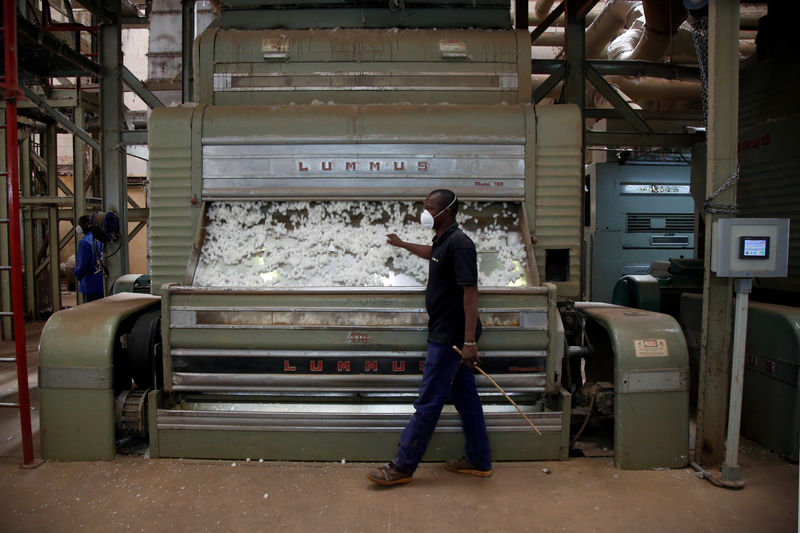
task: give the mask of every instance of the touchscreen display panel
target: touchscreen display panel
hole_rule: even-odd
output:
[[[740,248],[739,259],[767,259],[769,256],[769,251],[770,237],[766,236],[742,236],[740,239]]]

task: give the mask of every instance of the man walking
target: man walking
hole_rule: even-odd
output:
[[[481,327],[477,309],[477,256],[474,244],[459,228],[455,220],[459,204],[454,192],[444,189],[439,189],[430,193],[425,200],[420,223],[436,232],[431,245],[404,242],[395,234],[388,235],[388,243],[406,250],[429,261],[429,273],[426,291],[426,307],[429,317],[427,354],[414,415],[402,434],[396,455],[391,462],[366,474],[370,480],[381,485],[396,485],[410,482],[414,472],[422,458],[432,437],[445,401],[450,399],[459,413],[466,442],[466,457],[449,461],[444,466],[449,471],[487,477],[492,473],[490,449],[481,403],[477,391],[472,366],[478,365],[477,341],[480,337]],[[454,350],[453,345],[462,348],[462,356]]]

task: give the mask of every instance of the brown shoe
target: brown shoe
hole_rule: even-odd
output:
[[[487,470],[482,470],[478,469],[465,458],[454,460],[450,460],[445,463],[444,468],[451,472],[464,474],[468,474],[480,477],[487,478],[491,476],[493,471],[491,469]]]
[[[387,464],[367,473],[367,478],[371,481],[377,484],[387,486],[409,483],[412,479],[412,474],[399,470],[391,463],[387,463]]]

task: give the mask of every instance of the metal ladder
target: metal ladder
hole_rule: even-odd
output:
[[[0,86],[3,90],[6,103],[4,128],[5,132],[6,168],[0,175],[9,191],[7,219],[0,219],[0,223],[8,227],[11,265],[0,265],[0,271],[11,271],[12,311],[1,311],[0,317],[12,317],[15,346],[15,357],[0,358],[0,362],[16,362],[18,389],[18,402],[0,402],[0,407],[19,409],[20,414],[23,454],[23,467],[35,466],[32,434],[30,396],[29,392],[24,316],[22,265],[20,223],[20,183],[18,153],[17,102],[19,97],[17,51],[17,19],[16,0],[3,0],[3,25],[0,29],[4,44],[5,73],[0,77]]]

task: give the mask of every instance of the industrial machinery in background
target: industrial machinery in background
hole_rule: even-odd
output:
[[[757,56],[742,68],[740,75],[739,139],[738,154],[740,169],[737,185],[738,217],[786,218],[790,221],[787,276],[774,278],[755,276],[752,282],[744,359],[744,372],[741,423],[741,434],[793,461],[800,459],[798,444],[800,440],[800,391],[797,377],[800,363],[800,310],[797,303],[800,290],[800,188],[797,171],[800,166],[800,154],[795,148],[800,137],[798,123],[800,104],[795,96],[800,88],[800,70],[796,63],[797,43],[789,37],[792,32],[779,29],[791,19],[779,10],[797,12],[796,4],[770,5],[770,14],[761,20],[757,43]],[[699,363],[702,298],[687,293],[682,297],[680,319],[685,330],[692,367]],[[705,168],[695,163],[693,170],[693,194],[697,197],[704,195]],[[696,384],[692,389],[692,397],[696,396]]]
[[[587,252],[586,269],[586,294],[590,300],[612,303],[616,281],[627,276],[639,276],[650,275],[651,263],[666,262],[673,258],[685,265],[684,259],[692,259],[694,251],[694,204],[690,191],[690,166],[685,162],[656,161],[641,161],[620,159],[619,162],[593,163],[587,168],[590,218],[585,234]]]
[[[308,10],[279,1],[222,0],[220,18],[195,41],[197,104],[154,110],[150,122],[150,246],[152,294],[121,293],[53,316],[43,331],[40,350],[43,456],[53,460],[113,458],[116,436],[125,432],[148,436],[151,457],[251,458],[317,460],[383,460],[391,451],[411,414],[424,363],[427,316],[424,307],[425,262],[399,253],[384,243],[389,231],[418,243],[431,237],[415,223],[423,198],[434,188],[452,188],[460,198],[459,222],[477,244],[480,271],[479,312],[485,326],[479,349],[484,369],[507,391],[543,434],[538,436],[484,377],[477,377],[495,460],[567,459],[572,433],[594,410],[614,420],[615,461],[622,468],[679,467],[688,464],[688,362],[684,338],[676,321],[667,315],[605,304],[575,303],[580,297],[582,225],[581,117],[575,105],[531,106],[530,34],[510,29],[508,2],[425,2],[387,7],[345,2]],[[463,447],[458,414],[446,407],[426,457],[429,461],[459,455]],[[310,29],[308,20],[326,22]]]
[[[741,434],[793,461],[800,459],[800,393],[797,376],[800,365],[800,322],[797,302],[800,291],[800,182],[797,178],[800,156],[795,147],[798,141],[800,107],[796,95],[800,89],[800,70],[796,63],[797,43],[788,37],[792,31],[779,31],[785,20],[792,20],[779,10],[797,10],[792,4],[770,5],[770,13],[760,21],[757,55],[741,68],[739,93],[740,97],[738,158],[740,171],[733,182],[737,187],[737,217],[785,218],[790,220],[787,278],[754,277],[749,302],[749,319],[747,324],[741,420]],[[690,356],[691,372],[691,405],[696,406],[700,355],[702,311],[702,263],[672,259],[667,269],[657,263],[649,275],[628,275],[619,280],[614,290],[613,302],[639,308],[667,312],[679,318],[685,333]],[[693,152],[691,193],[697,205],[702,205],[707,195],[705,189],[705,148],[699,145]],[[677,314],[673,305],[679,301]]]

